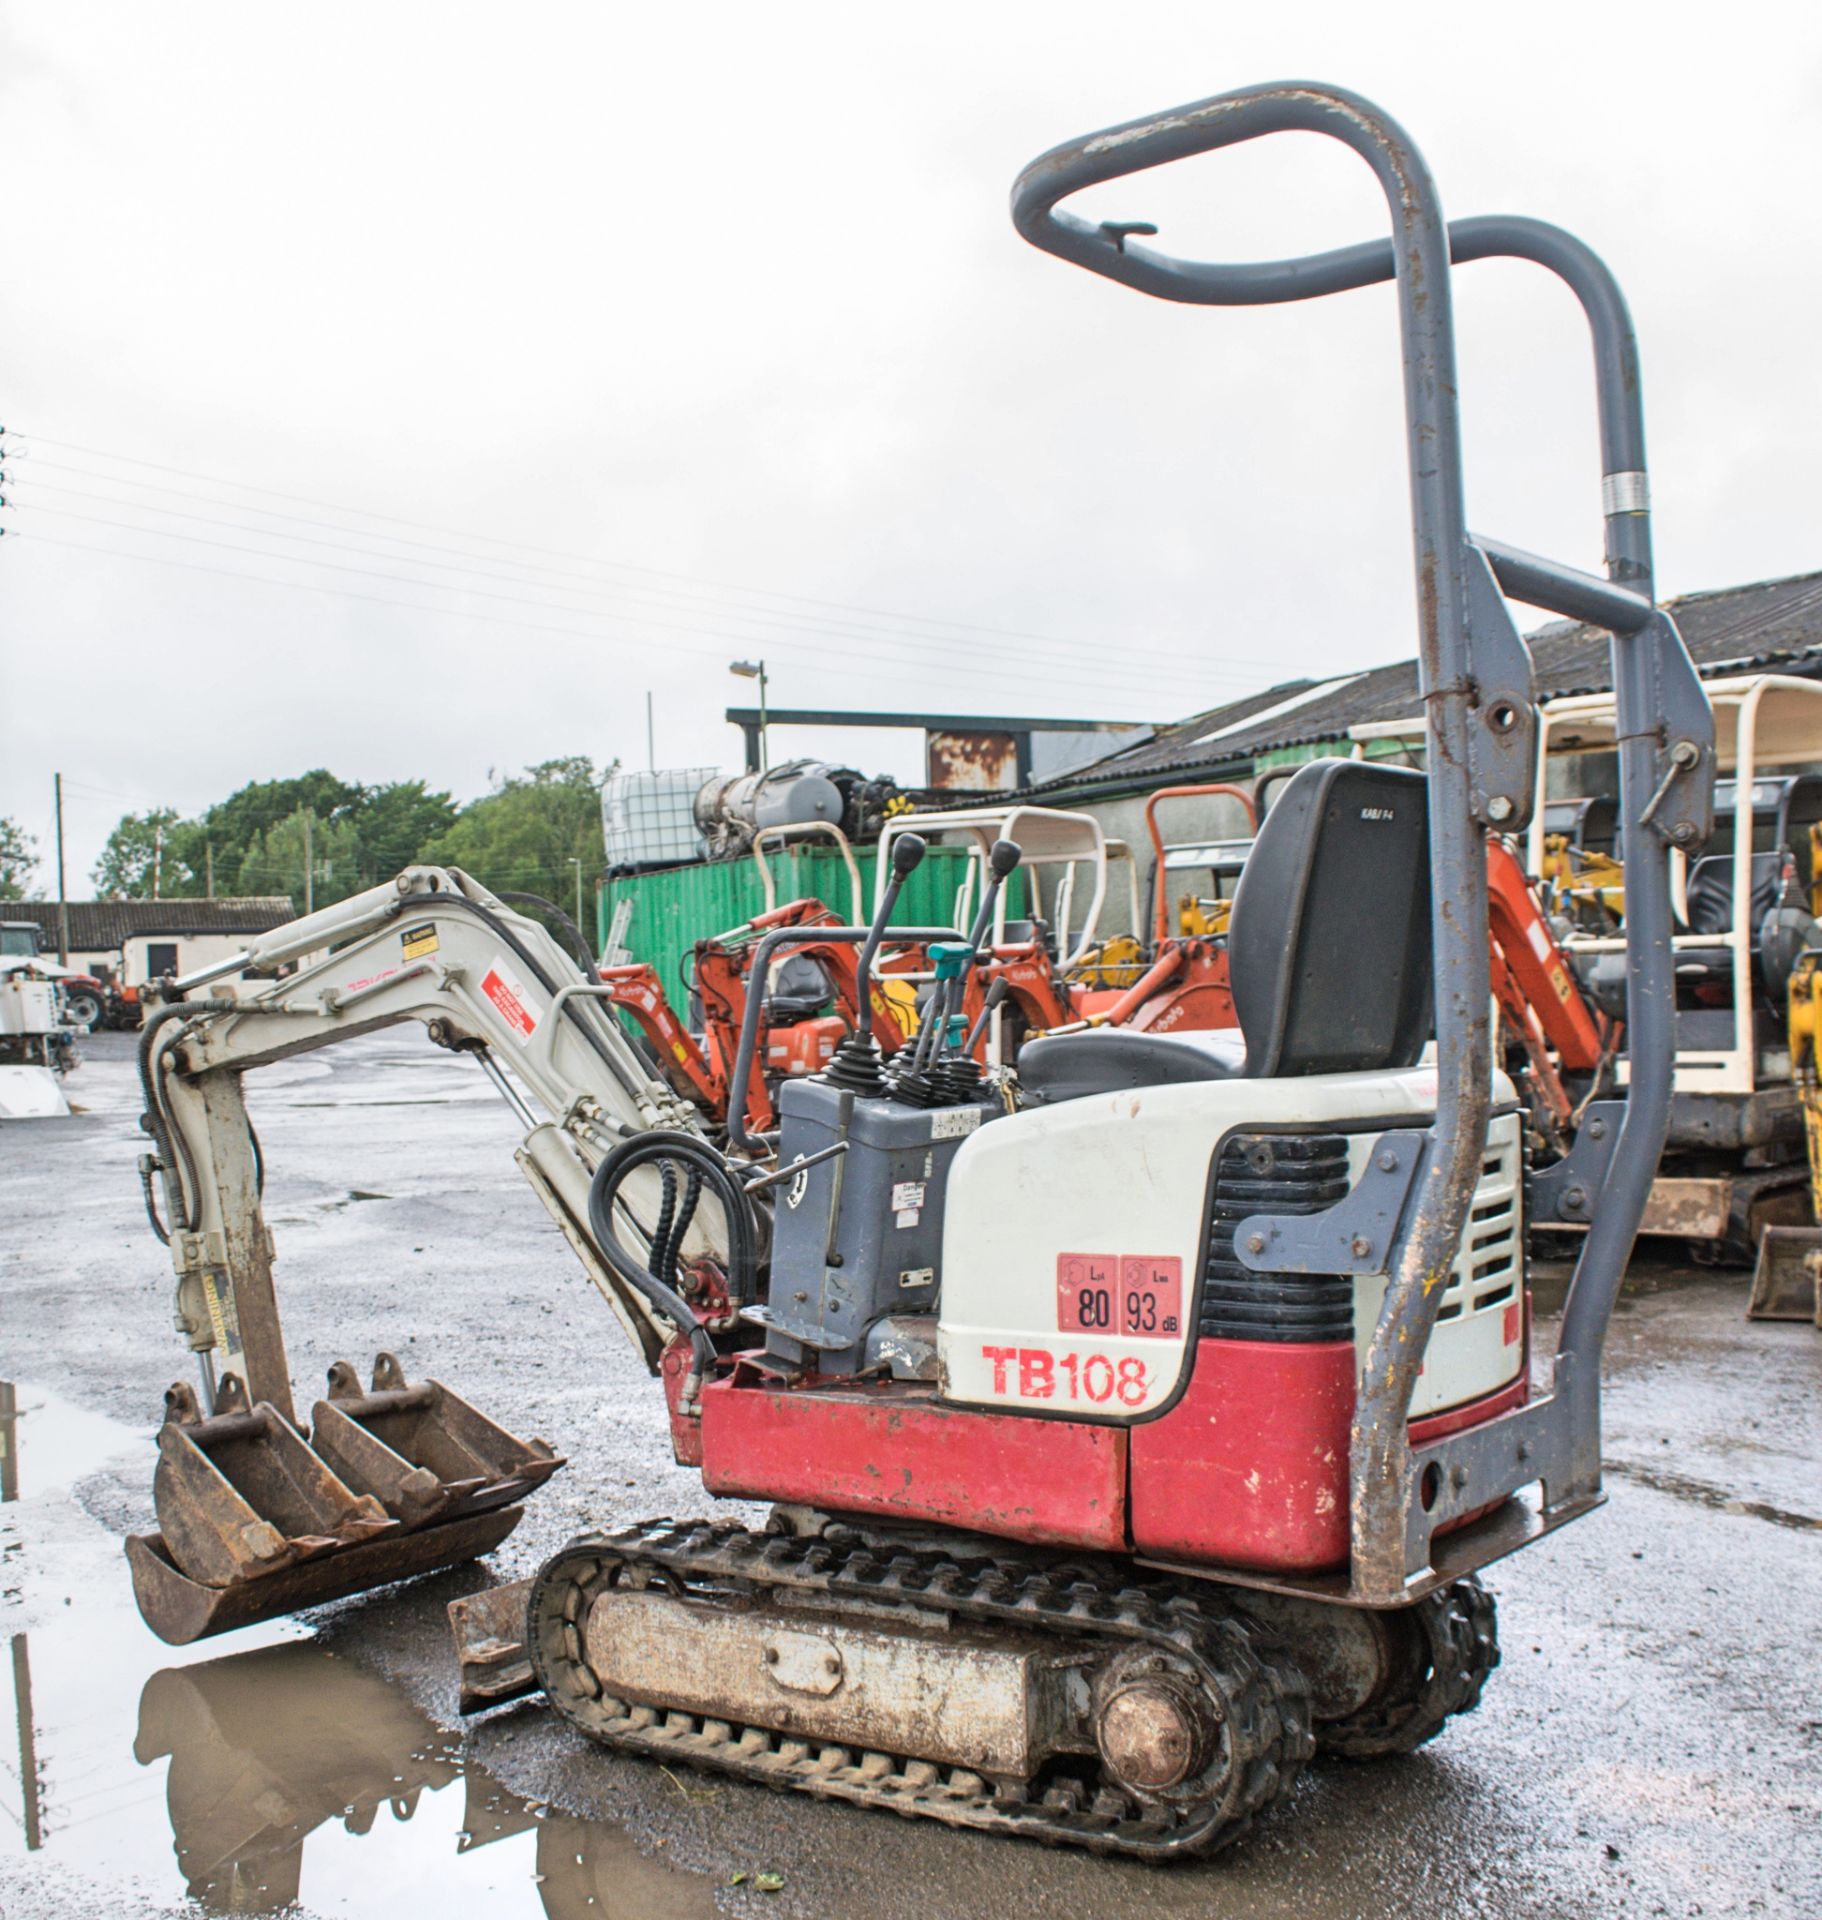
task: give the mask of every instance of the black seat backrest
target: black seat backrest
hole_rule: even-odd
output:
[[[1247,1078],[1408,1067],[1417,1060],[1431,1032],[1432,973],[1426,779],[1416,771],[1360,761],[1328,758],[1305,765],[1283,788],[1262,823],[1235,895],[1228,940],[1231,991],[1246,1044]]]
[[[1719,935],[1733,931],[1733,856],[1729,853],[1707,855],[1691,863],[1686,884],[1689,931],[1696,934]],[[1777,902],[1781,878],[1782,854],[1775,852],[1750,855],[1750,923],[1754,938],[1765,916]]]

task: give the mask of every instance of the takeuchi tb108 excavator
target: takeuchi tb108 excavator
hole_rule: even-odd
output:
[[[1561,230],[1515,217],[1445,222],[1425,163],[1401,127],[1356,95],[1299,83],[1233,92],[1065,144],[1030,165],[1013,190],[1016,229],[1043,251],[1153,298],[1219,307],[1299,300],[1392,281],[1402,344],[1428,772],[1336,759],[1299,769],[1260,825],[1232,902],[1227,959],[1238,1031],[1196,1036],[1102,1028],[1032,1040],[1013,1071],[985,1072],[967,1046],[971,940],[926,928],[935,979],[919,1039],[887,1059],[860,1028],[823,1072],[782,1085],[776,1129],[717,1148],[618,1031],[597,982],[539,929],[457,871],[424,868],[258,940],[234,966],[296,971],[229,991],[224,969],[173,982],[144,1030],[148,1197],[178,1268],[178,1315],[203,1381],[173,1390],[158,1446],[157,1533],[128,1542],[141,1607],[166,1638],[186,1640],[485,1552],[561,1460],[383,1355],[369,1386],[340,1364],[305,1422],[292,1398],[240,1075],[250,1067],[409,1018],[483,1065],[524,1123],[521,1166],[663,1387],[673,1447],[713,1495],[773,1503],[771,1522],[656,1520],[578,1537],[534,1577],[455,1606],[467,1706],[535,1691],[602,1746],[913,1816],[1160,1861],[1225,1845],[1285,1798],[1311,1754],[1401,1754],[1474,1705],[1498,1657],[1493,1603],[1476,1572],[1599,1505],[1601,1344],[1666,1129],[1674,1002],[1667,858],[1625,862],[1627,1098],[1550,1169],[1527,1176],[1517,1099],[1491,1056],[1487,834],[1520,832],[1533,810],[1536,730],[1530,663],[1507,597],[1611,629],[1627,845],[1695,848],[1712,824],[1713,719],[1672,621],[1654,606],[1638,363],[1623,298],[1599,259]],[[1566,281],[1589,320],[1599,401],[1608,577],[1580,573],[1466,531],[1450,297],[1455,267],[1490,256],[1530,260]],[[1149,223],[1085,218],[1060,205],[1078,192],[1192,156],[1293,129],[1334,139],[1365,161],[1387,196],[1389,239],[1253,266],[1187,262],[1148,245]],[[1525,1224],[1573,1208],[1587,1227],[1550,1363],[1532,1368]],[[891,882],[856,944],[861,1006],[898,884]],[[891,853],[898,880],[920,857],[909,835]]]

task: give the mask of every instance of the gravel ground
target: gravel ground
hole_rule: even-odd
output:
[[[0,1376],[18,1383],[21,1500],[0,1510],[0,1631],[13,1649],[0,1689],[0,1916],[265,1912],[372,1914],[407,1902],[456,1914],[917,1916],[1369,1916],[1822,1915],[1822,1335],[1744,1321],[1744,1277],[1641,1265],[1609,1337],[1608,1508],[1493,1570],[1506,1653],[1481,1710],[1410,1761],[1310,1769],[1291,1808],[1218,1860],[1160,1871],[1043,1850],[701,1779],[598,1753],[534,1705],[459,1725],[442,1609],[486,1578],[474,1569],[179,1652],[153,1641],[134,1614],[118,1533],[150,1523],[150,1442],[164,1387],[189,1367],[170,1322],[170,1273],[140,1211],[130,1037],[97,1036],[68,1091],[83,1110],[68,1120],[0,1124]],[[250,1078],[249,1099],[263,1139],[293,1371],[305,1395],[331,1360],[397,1350],[410,1374],[437,1374],[515,1431],[543,1435],[571,1457],[490,1567],[516,1577],[585,1523],[704,1510],[696,1476],[671,1465],[658,1395],[513,1165],[514,1124],[476,1069],[405,1034],[378,1036]]]

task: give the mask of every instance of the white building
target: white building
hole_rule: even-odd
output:
[[[68,901],[69,966],[136,988],[165,974],[185,975],[240,952],[252,937],[287,923],[296,916],[291,901],[285,895],[252,898]],[[54,956],[58,949],[60,910],[59,902],[14,902],[0,905],[0,921],[35,923],[40,930],[42,951]]]

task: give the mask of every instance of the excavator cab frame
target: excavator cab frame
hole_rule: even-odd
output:
[[[1551,1393],[1496,1419],[1414,1451],[1405,1439],[1412,1392],[1441,1300],[1431,1281],[1455,1255],[1486,1146],[1492,1082],[1486,832],[1520,832],[1535,813],[1537,724],[1529,655],[1506,607],[1507,597],[1609,630],[1620,725],[1621,810],[1637,845],[1700,846],[1711,832],[1715,721],[1673,621],[1653,603],[1648,488],[1636,343],[1619,287],[1596,254],[1558,228],[1511,216],[1445,222],[1429,171],[1408,135],[1376,106],[1335,88],[1296,84],[1226,94],[1066,143],[1027,167],[1013,193],[1014,224],[1033,245],[1153,298],[1213,306],[1287,303],[1393,280],[1398,302],[1426,730],[1438,1095],[1417,1178],[1398,1214],[1388,1283],[1357,1394],[1350,1450],[1351,1597],[1361,1605],[1396,1605],[1477,1532],[1471,1527],[1441,1540],[1443,1524],[1494,1504],[1514,1546],[1598,1503],[1600,1349],[1668,1126],[1674,1034],[1668,861],[1629,861],[1626,876],[1627,1021],[1632,1085],[1616,1130],[1603,1128],[1599,1161],[1577,1141],[1556,1191],[1579,1179],[1590,1220],[1565,1307]],[[1562,278],[1584,307],[1594,350],[1608,572],[1605,580],[1468,533],[1465,514],[1451,292],[1451,266],[1486,257],[1525,258]],[[1169,163],[1291,130],[1322,134],[1350,148],[1370,166],[1387,198],[1393,238],[1292,260],[1233,265],[1178,259],[1149,245],[1150,223],[1084,218],[1059,207],[1070,195]],[[1541,1479],[1543,1503],[1533,1511],[1505,1497]]]

